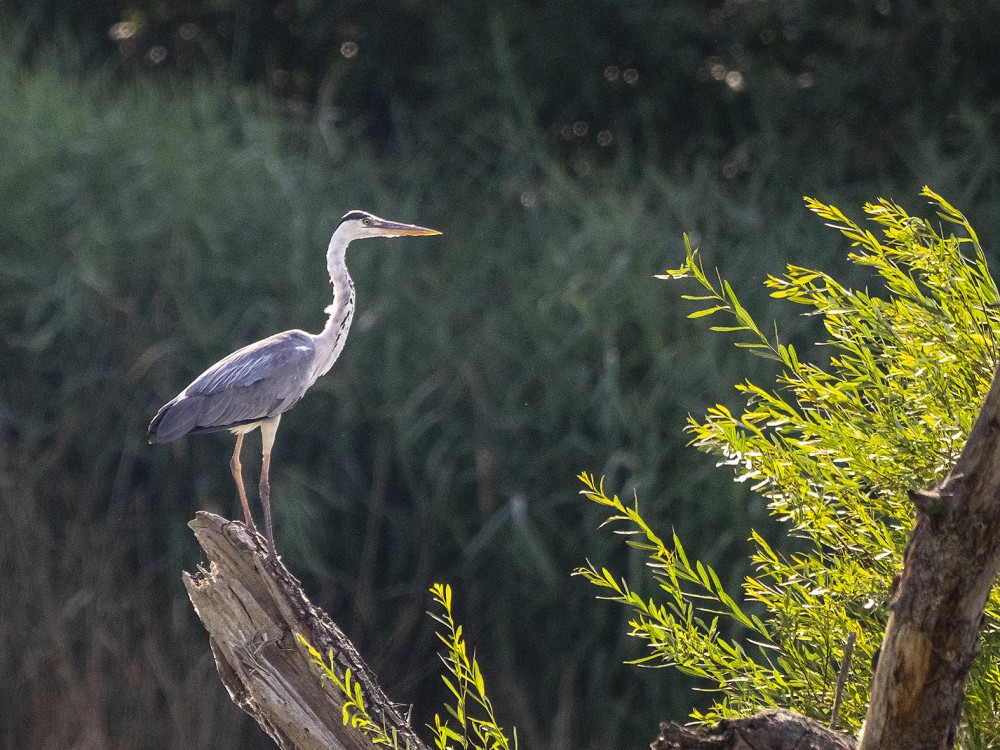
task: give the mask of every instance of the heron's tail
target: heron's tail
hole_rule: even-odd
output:
[[[167,443],[178,439],[194,430],[197,426],[200,411],[190,399],[183,397],[179,397],[164,405],[153,418],[148,428],[148,443]]]

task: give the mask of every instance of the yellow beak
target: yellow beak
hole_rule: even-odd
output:
[[[409,224],[401,223],[379,219],[374,221],[372,226],[389,236],[424,236],[441,235],[442,233],[436,230]]]

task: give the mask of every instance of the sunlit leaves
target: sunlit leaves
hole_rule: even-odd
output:
[[[598,568],[590,562],[574,572],[602,590],[598,597],[626,605],[632,611],[631,634],[647,641],[649,653],[633,663],[651,666],[674,666],[684,673],[706,679],[721,689],[740,691],[744,686],[780,677],[769,664],[756,662],[746,654],[740,644],[722,637],[718,629],[719,616],[734,620],[755,633],[758,638],[769,640],[770,636],[764,623],[758,617],[747,614],[724,590],[714,570],[699,561],[691,562],[678,538],[674,534],[669,548],[650,528],[639,513],[637,501],[627,506],[616,496],[608,497],[603,487],[592,475],[584,473],[578,476],[585,489],[580,492],[590,500],[613,511],[603,523],[616,525],[615,532],[629,537],[627,544],[648,553],[647,563],[652,575],[669,599],[666,605],[644,599],[629,587],[627,581],[617,578],[605,568]]]
[[[452,590],[450,585],[435,583],[431,588],[432,596],[440,611],[429,613],[443,628],[436,633],[444,648],[440,655],[447,672],[442,679],[452,698],[452,702],[445,705],[445,710],[454,722],[454,726],[436,712],[431,730],[434,736],[435,747],[441,750],[451,747],[459,747],[472,750],[516,750],[518,746],[516,729],[512,732],[512,741],[497,723],[491,701],[487,695],[484,677],[475,656],[469,656],[461,625],[456,624],[452,614]]]
[[[435,583],[430,591],[439,610],[428,614],[443,627],[436,633],[444,648],[440,657],[447,671],[441,678],[452,699],[443,707],[447,717],[442,719],[440,712],[434,714],[434,725],[429,725],[437,750],[460,747],[466,750],[517,750],[518,745],[516,728],[511,740],[497,723],[492,704],[487,694],[484,676],[474,655],[469,656],[461,625],[455,622],[452,612],[452,590],[450,585]],[[339,676],[332,649],[326,658],[301,635],[297,634],[298,642],[308,649],[312,661],[324,677],[330,680],[344,696],[343,721],[362,732],[373,744],[400,748],[398,735],[373,718],[366,706],[360,684],[354,680],[350,669],[345,669],[343,679]]]
[[[771,512],[797,540],[781,553],[752,531],[754,574],[744,582],[745,606],[726,595],[713,572],[699,562],[691,563],[676,537],[668,549],[645,524],[635,507],[624,506],[589,475],[580,475],[587,498],[614,511],[608,520],[627,525],[623,532],[644,537],[653,576],[667,597],[667,606],[640,599],[625,581],[591,564],[577,572],[633,612],[632,634],[649,641],[646,664],[671,665],[708,680],[721,694],[710,712],[692,714],[704,721],[780,704],[828,721],[840,659],[849,632],[858,639],[840,713],[839,724],[858,728],[867,705],[872,661],[886,624],[889,583],[900,566],[912,513],[906,490],[931,484],[945,476],[965,441],[997,363],[1000,299],[977,236],[961,212],[925,187],[939,222],[912,216],[887,199],[866,205],[864,210],[877,232],[859,225],[836,207],[806,198],[807,207],[851,242],[850,260],[869,269],[882,284],[875,291],[850,289],[821,271],[793,265],[765,282],[773,297],[788,301],[823,319],[827,363],[803,362],[795,348],[763,333],[726,279],[706,274],[698,253],[685,238],[685,263],[660,277],[693,281],[701,290],[684,298],[701,304],[689,318],[725,317],[710,330],[740,334],[736,344],[781,364],[775,387],[737,383],[747,405],[739,415],[719,404],[688,424],[695,445],[734,469],[736,481],[748,482],[768,500]],[[994,589],[987,608],[982,653],[970,675],[964,739],[967,747],[989,747],[987,738],[1000,736],[1000,668],[1000,597]],[[737,642],[719,636],[719,617],[741,626],[756,652],[751,659]],[[763,620],[744,614],[753,602],[767,610]]]
[[[326,679],[330,680],[346,698],[342,708],[343,722],[345,726],[349,725],[361,732],[376,746],[388,746],[398,750],[400,746],[398,736],[394,729],[388,729],[384,723],[376,722],[366,707],[360,683],[353,679],[351,668],[345,668],[343,678],[339,677],[332,648],[328,653],[326,658],[300,634],[296,634],[297,641],[308,649],[312,662]]]

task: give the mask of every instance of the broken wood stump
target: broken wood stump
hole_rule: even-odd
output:
[[[189,523],[208,559],[208,567],[199,566],[197,574],[183,573],[183,581],[199,618],[207,629],[218,672],[233,701],[260,724],[282,750],[369,750],[372,741],[344,719],[345,696],[338,687],[322,677],[306,647],[296,639],[298,634],[327,658],[331,649],[339,678],[348,667],[363,693],[367,712],[391,734],[396,733],[400,749],[427,750],[394,703],[389,701],[354,646],[326,614],[307,599],[298,580],[281,564],[267,560],[265,546],[239,522],[232,522],[212,513],[201,512]]]

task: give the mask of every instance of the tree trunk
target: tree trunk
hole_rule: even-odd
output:
[[[326,658],[332,648],[338,676],[342,680],[346,667],[360,686],[368,712],[391,733],[397,733],[399,748],[427,749],[385,695],[350,641],[326,615],[308,601],[299,583],[282,564],[269,562],[262,544],[238,522],[230,522],[214,514],[200,512],[190,524],[210,563],[193,575],[184,572],[183,580],[196,611],[209,633],[210,643],[220,676],[234,702],[257,721],[283,750],[370,750],[372,742],[343,719],[344,696],[340,689],[322,677],[306,649],[295,637],[300,634]]]
[[[965,445],[951,473],[932,490],[910,492],[918,513],[905,554],[903,571],[894,582],[889,619],[873,681],[871,701],[859,750],[941,750],[953,747],[964,698],[965,683],[974,654],[987,601],[1000,567],[1000,374],[998,370]]]

